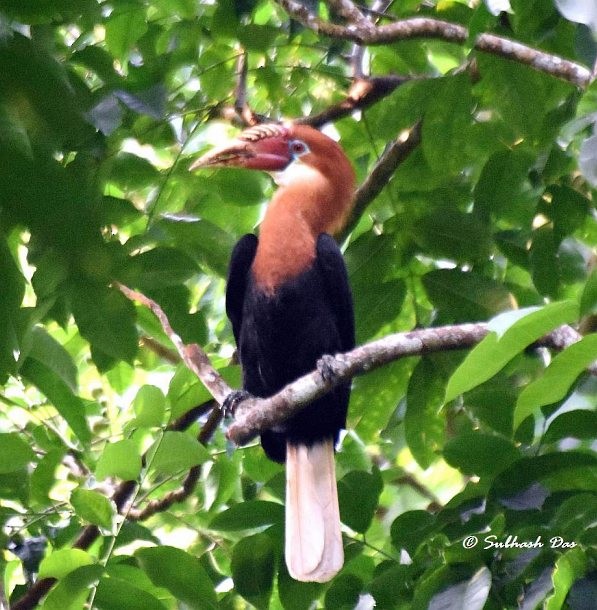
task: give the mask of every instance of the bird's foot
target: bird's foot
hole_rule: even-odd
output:
[[[239,404],[248,399],[253,397],[250,393],[244,390],[236,390],[229,393],[226,397],[221,407],[225,418],[229,418],[233,417],[237,408]]]
[[[345,362],[336,356],[325,354],[317,361],[317,365],[316,367],[324,382],[329,383],[335,382],[339,376],[340,376],[344,373],[346,366]]]

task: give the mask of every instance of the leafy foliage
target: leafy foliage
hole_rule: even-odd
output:
[[[189,173],[193,157],[235,130],[221,118],[233,106],[242,49],[247,51],[247,94],[252,110],[273,119],[313,115],[345,99],[350,84],[352,45],[323,37],[293,22],[273,0],[146,0],[29,2],[0,0],[0,513],[5,595],[14,603],[43,578],[58,579],[41,606],[47,610],[204,608],[341,609],[375,601],[378,608],[588,608],[596,596],[597,382],[585,370],[597,357],[595,334],[597,307],[597,141],[597,83],[582,89],[513,61],[428,38],[370,46],[367,61],[372,74],[416,76],[361,112],[335,121],[335,129],[361,180],[369,174],[383,148],[403,130],[422,120],[421,141],[360,219],[344,247],[355,298],[358,342],[417,327],[490,320],[492,332],[475,348],[402,360],[354,381],[347,434],[337,458],[346,565],[329,585],[294,582],[282,559],[284,475],[255,445],[229,452],[219,430],[205,447],[195,438],[206,423],[210,395],[174,355],[172,344],[151,313],[131,303],[114,286],[115,280],[138,289],[160,303],[183,341],[203,344],[216,368],[238,387],[239,371],[230,362],[234,341],[223,310],[224,278],[233,243],[256,226],[272,187],[267,177],[242,171]],[[424,15],[466,25],[471,36],[488,31],[591,66],[597,54],[595,8],[575,0],[503,2],[398,2],[387,9],[390,18]],[[587,337],[557,354],[531,348],[536,339],[565,322],[577,326]],[[137,522],[122,499],[128,480],[137,484],[128,501],[141,510],[193,483],[192,472],[199,478],[194,492]],[[181,422],[198,405],[199,420]],[[84,545],[78,538],[81,530],[94,536]]]

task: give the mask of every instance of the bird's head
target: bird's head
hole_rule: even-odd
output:
[[[191,171],[200,168],[234,167],[275,172],[283,171],[296,160],[309,165],[317,165],[317,159],[328,159],[331,153],[339,153],[343,156],[341,149],[335,142],[315,129],[305,125],[287,123],[283,124],[266,123],[251,127],[241,132],[236,138],[221,146],[216,147],[195,161],[190,167]]]

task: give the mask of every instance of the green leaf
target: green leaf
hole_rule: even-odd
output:
[[[11,116],[6,107],[2,103],[0,106],[0,138],[7,150],[22,156],[31,157],[33,156],[29,135],[24,125],[19,121],[17,116]]]
[[[259,25],[248,23],[239,28],[238,33],[239,40],[245,49],[259,51],[264,53],[271,48],[275,39],[280,32],[277,28],[269,26]]]
[[[101,610],[121,610],[125,608],[128,610],[167,610],[167,607],[158,600],[155,596],[125,580],[113,577],[105,577],[100,580],[95,598],[95,604]]]
[[[406,603],[411,598],[411,594],[409,590],[410,580],[408,575],[410,567],[406,565],[399,565],[389,561],[390,566],[383,570],[377,570],[375,576],[368,586],[368,588],[376,602],[379,608],[389,608],[398,607],[401,602]]]
[[[464,272],[458,269],[436,269],[424,275],[422,281],[430,300],[440,311],[443,315],[456,322],[484,320],[512,306],[512,297],[510,293],[501,283],[473,272]]]
[[[428,609],[431,610],[440,610],[448,608],[462,608],[468,610],[482,610],[489,595],[492,580],[490,572],[487,567],[483,566],[467,581],[453,585],[437,594],[432,597]]]
[[[554,403],[564,398],[572,385],[581,373],[593,362],[597,360],[597,333],[585,337],[578,342],[573,344],[557,355],[546,369],[544,374],[526,387],[519,396],[514,413],[514,428],[518,427],[522,421],[540,407],[546,405]]]
[[[529,458],[523,458],[518,460],[496,477],[492,487],[491,494],[501,498],[510,497],[529,487],[535,482],[541,482],[548,490],[569,489],[583,490],[580,482],[574,479],[581,477],[590,485],[595,484],[591,477],[597,467],[597,460],[593,454],[571,451],[564,452],[554,452]],[[555,477],[559,477],[565,484],[561,485],[553,484],[558,482]]]
[[[273,581],[276,565],[275,555],[273,542],[265,532],[241,539],[233,549],[231,564],[232,576],[236,591],[244,598],[260,610],[268,607],[273,585]]]
[[[150,385],[144,385],[139,390],[133,402],[133,408],[136,416],[134,422],[136,426],[145,427],[157,427],[161,426],[164,418],[166,405],[166,399],[163,393],[158,387]]]
[[[359,596],[363,588],[363,581],[356,574],[341,574],[334,579],[326,592],[324,600],[325,608],[344,610],[353,609],[358,606]]]
[[[23,299],[25,288],[24,280],[1,233],[0,236],[0,280],[2,287],[0,294],[0,384],[7,372],[15,372],[15,354],[19,349],[19,344],[15,327],[17,313]]]
[[[495,331],[489,333],[478,345],[474,347],[449,380],[446,391],[446,402],[486,381],[498,372],[515,356],[532,343],[555,328],[576,319],[578,312],[577,306],[574,302],[564,301],[546,305],[540,309],[532,308],[504,314],[493,319],[488,326]]]
[[[100,578],[103,572],[103,566],[96,564],[91,565],[85,565],[75,569],[60,580],[51,590],[43,602],[42,610],[80,610],[85,607],[85,603],[89,595],[91,586]]]
[[[210,529],[225,531],[236,531],[252,529],[275,524],[281,525],[284,521],[284,506],[278,503],[260,500],[252,500],[236,504],[215,516],[211,521],[209,525]]]
[[[412,510],[403,513],[396,518],[392,523],[391,528],[391,534],[392,544],[398,549],[405,548],[412,557],[420,544],[428,539],[435,526],[435,517],[427,511],[419,510]]]
[[[135,324],[135,309],[132,303],[117,290],[93,284],[74,284],[71,290],[71,303],[75,320],[83,337],[104,353],[114,358],[132,362],[137,352],[137,332]]]
[[[369,281],[366,289],[357,286],[355,295],[354,304],[356,327],[357,343],[362,343],[372,339],[384,325],[393,322],[400,311],[406,295],[406,286],[403,280],[396,279],[377,283]]]
[[[371,473],[356,470],[348,473],[338,482],[338,495],[341,520],[352,529],[361,533],[365,533],[370,525],[378,505],[379,497],[383,489],[383,485],[379,471],[375,470]]]
[[[597,412],[589,410],[576,409],[576,410],[565,412],[558,416],[550,423],[548,428],[543,437],[544,443],[552,443],[568,437],[582,439],[592,439],[597,438]]]
[[[38,578],[55,578],[60,579],[80,567],[95,564],[94,558],[88,552],[76,548],[60,549],[54,551],[43,559],[40,565]]]
[[[536,230],[533,234],[533,240],[530,249],[530,258],[533,281],[539,293],[556,298],[559,286],[559,278],[557,257],[558,255],[558,244],[554,235],[553,229],[549,226],[545,226]]]
[[[154,471],[169,474],[174,474],[181,471],[203,463],[211,459],[210,453],[198,440],[183,432],[168,431],[164,433],[163,437],[154,444],[155,453],[151,459],[150,464],[150,468]]]
[[[171,592],[176,598],[191,608],[202,610],[208,608],[219,608],[213,584],[197,558],[182,550],[169,546],[141,548],[135,554],[139,561],[143,570],[147,573],[154,585],[165,588]]]
[[[115,515],[115,508],[112,502],[104,495],[96,491],[77,488],[71,493],[70,502],[78,516],[84,521],[100,526],[107,529],[111,529],[113,524],[113,519]]]
[[[284,562],[280,563],[278,577],[278,593],[284,610],[311,610],[315,601],[321,594],[325,584],[313,582],[301,582],[294,579],[290,576]]]
[[[14,432],[0,434],[0,474],[15,472],[26,466],[31,462],[35,460],[35,455],[29,444],[24,441],[18,433]]]
[[[226,277],[231,252],[234,246],[235,241],[232,235],[216,225],[204,219],[200,219],[186,222],[182,221],[176,222],[169,219],[162,219],[155,224],[155,229],[163,231],[178,244],[180,248],[191,255],[202,265],[213,271],[222,277]]]
[[[30,482],[32,498],[45,505],[48,501],[48,494],[57,482],[56,475],[56,470],[62,462],[67,448],[59,448],[48,451],[39,462],[31,476]]]
[[[447,442],[444,448],[444,457],[447,463],[464,473],[470,475],[475,474],[480,476],[496,474],[505,469],[520,457],[520,453],[511,442],[500,437],[476,432],[468,432],[460,434]]]
[[[158,179],[159,175],[154,166],[147,160],[134,154],[121,152],[113,160],[110,166],[110,171],[109,180],[120,187],[125,191],[144,188],[151,184]]]
[[[106,32],[105,36],[107,46],[115,57],[121,60],[125,59],[128,53],[139,39],[147,32],[148,27],[142,5],[133,2],[129,3],[122,3],[117,9],[113,11],[110,17],[106,20],[105,25]]]
[[[593,492],[574,495],[565,500],[558,508],[552,521],[554,531],[566,541],[581,541],[581,537],[595,527],[595,520],[597,517],[597,497]]]
[[[27,356],[36,360],[56,374],[68,387],[73,392],[77,392],[77,369],[72,358],[65,348],[42,327],[38,326],[32,328],[29,338],[30,344],[27,352]]]
[[[132,441],[126,439],[105,445],[96,467],[95,474],[99,481],[111,476],[120,478],[124,480],[134,480],[139,476],[142,466],[141,457],[137,445]]]
[[[194,407],[209,400],[211,396],[203,384],[197,378],[195,374],[190,372],[186,366],[179,366],[171,380],[167,397],[171,407],[171,419],[176,419]]]
[[[534,157],[520,150],[501,150],[492,155],[484,166],[474,191],[475,203],[475,210],[481,212],[484,218],[502,218],[520,224],[528,224],[534,214],[537,195],[531,187],[528,176]]]
[[[466,151],[469,147],[472,118],[471,114],[473,105],[471,94],[471,81],[467,74],[444,77],[436,96],[430,102],[425,113],[422,130],[422,143],[424,154],[432,170],[436,172],[454,174],[461,170],[467,159]]]
[[[48,398],[73,431],[83,443],[88,443],[92,437],[85,416],[85,404],[80,397],[74,394],[66,383],[53,371],[40,362],[29,357],[20,368],[21,375],[38,388]]]
[[[198,270],[197,266],[193,259],[182,251],[173,248],[159,247],[137,255],[130,260],[130,265],[138,270],[137,284],[145,290],[153,288],[162,288],[181,284],[197,274]]]
[[[588,279],[581,296],[580,307],[580,315],[582,316],[594,314],[597,314],[597,270],[594,270]]]
[[[491,246],[491,240],[487,227],[473,213],[464,213],[451,208],[439,209],[434,209],[414,223],[410,230],[412,237],[422,252],[438,257],[444,257],[459,262],[475,261],[488,256]]]
[[[438,457],[438,453],[443,444],[445,433],[444,429],[445,425],[444,419],[439,412],[444,400],[445,378],[438,366],[430,358],[422,358],[416,366],[411,376],[408,388],[406,403],[406,412],[404,418],[404,434],[410,450],[419,465],[424,469],[428,468]]]
[[[585,553],[582,549],[577,547],[568,551],[558,558],[552,575],[552,579],[554,590],[551,596],[547,598],[545,608],[547,610],[558,610],[563,607],[568,593],[573,583],[585,574],[587,563],[587,559]]]

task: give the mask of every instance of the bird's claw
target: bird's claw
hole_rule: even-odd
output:
[[[244,390],[236,390],[229,393],[224,400],[221,407],[225,418],[229,418],[233,417],[238,406],[242,402],[252,397],[250,393]]]
[[[334,382],[342,373],[344,365],[337,357],[329,354],[324,354],[317,362],[317,369],[324,382],[329,383]]]

